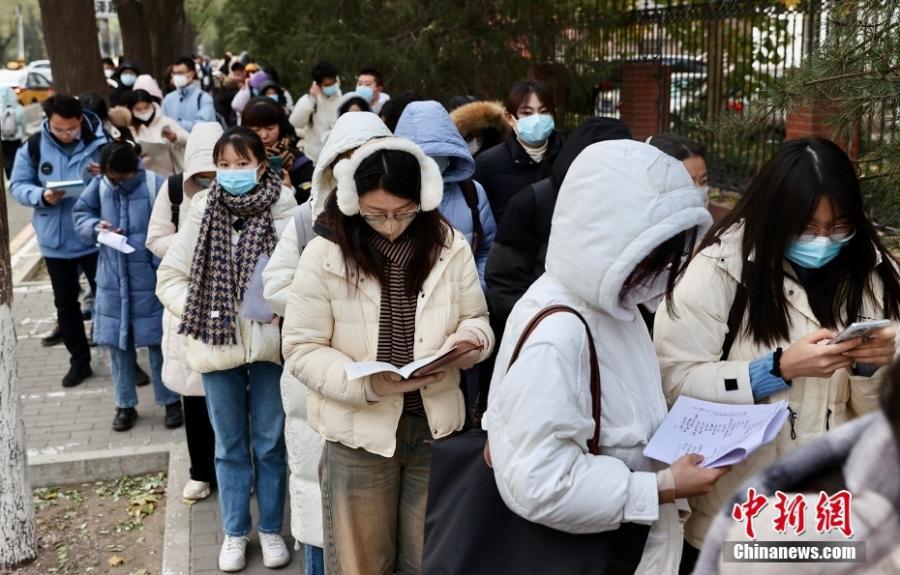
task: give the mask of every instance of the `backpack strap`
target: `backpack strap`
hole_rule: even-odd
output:
[[[739,282],[737,288],[727,321],[727,332],[723,341],[722,354],[720,360],[726,361],[739,333],[744,314],[747,306],[747,289]]]
[[[549,239],[550,228],[553,213],[555,208],[556,194],[554,186],[551,178],[547,177],[534,183],[532,187],[536,204],[535,221],[536,227],[535,231],[540,238]]]
[[[483,242],[485,235],[480,217],[479,204],[477,190],[474,180],[467,179],[458,183],[466,203],[470,209],[473,223],[473,234],[472,247],[473,253],[477,251],[479,245]]]
[[[312,205],[309,201],[294,207],[293,216],[297,237],[298,253],[302,253],[306,246],[316,235],[312,220]]]
[[[168,195],[171,206],[171,219],[177,234],[178,230],[180,217],[180,206],[183,201],[183,172],[169,176],[167,179],[168,185]]]
[[[27,143],[27,149],[29,157],[36,174],[38,173],[40,160],[40,151],[42,132],[40,130],[28,138]]]

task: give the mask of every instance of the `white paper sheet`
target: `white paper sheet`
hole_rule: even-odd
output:
[[[773,441],[788,417],[787,401],[769,404],[745,405],[722,404],[680,396],[662,424],[657,430],[643,451],[645,456],[670,464],[683,455],[689,453],[697,453],[704,456],[703,467],[721,467],[742,462],[759,447]]]
[[[134,253],[134,248],[127,243],[127,237],[110,231],[102,230],[98,232],[98,243],[108,246],[116,250],[126,254]]]

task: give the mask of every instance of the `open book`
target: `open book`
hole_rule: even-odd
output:
[[[380,373],[387,372],[398,374],[404,379],[418,377],[439,371],[444,367],[451,364],[470,351],[482,349],[483,346],[466,341],[461,341],[445,353],[420,359],[399,368],[389,363],[373,361],[349,363],[344,366],[348,379],[353,380]]]
[[[722,404],[680,396],[663,422],[642,452],[647,457],[670,464],[683,455],[696,452],[705,458],[700,466],[708,468],[728,466],[742,462],[758,448],[772,441],[778,433],[789,415],[786,401],[769,404],[747,405]]]

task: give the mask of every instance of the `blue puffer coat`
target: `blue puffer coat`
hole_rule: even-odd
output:
[[[79,180],[87,181],[92,177],[88,169],[90,162],[99,162],[100,149],[107,141],[100,120],[87,110],[83,115],[81,126],[81,137],[71,149],[65,150],[50,133],[48,120],[44,120],[41,128],[39,161],[38,165],[33,165],[26,142],[17,152],[10,181],[11,193],[20,204],[34,208],[33,221],[41,252],[44,257],[72,259],[96,252],[97,248],[91,243],[86,243],[74,232],[72,212],[77,199],[67,196],[54,206],[44,203],[42,196],[48,182]]]
[[[410,103],[402,113],[394,135],[413,141],[430,157],[448,157],[451,161],[443,174],[444,190],[440,211],[453,227],[462,232],[471,245],[474,230],[472,213],[458,183],[473,177],[475,170],[475,163],[466,142],[442,105],[434,100]],[[485,289],[484,273],[486,261],[495,237],[497,227],[485,191],[479,183],[475,182],[478,199],[478,209],[485,238],[479,243],[475,256],[476,263],[483,290]]]
[[[111,188],[101,176],[92,180],[76,204],[73,212],[76,232],[83,241],[93,243],[97,237],[96,226],[103,219],[116,228],[122,228],[129,244],[136,251],[126,254],[101,244],[97,275],[97,290],[94,313],[94,339],[98,345],[115,346],[123,350],[127,347],[129,327],[133,335],[135,348],[161,344],[163,307],[155,295],[156,273],[160,260],[147,249],[145,243],[153,202],[164,179],[153,172],[141,170],[135,176],[141,179],[141,185],[128,194],[118,186]]]

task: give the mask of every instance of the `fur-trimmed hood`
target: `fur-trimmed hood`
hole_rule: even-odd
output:
[[[419,146],[408,140],[396,137],[387,137],[370,141],[359,147],[350,158],[340,161],[333,170],[337,183],[337,201],[340,211],[347,216],[353,216],[359,213],[359,197],[354,176],[361,163],[374,153],[383,150],[394,150],[406,152],[415,156],[419,163],[421,174],[421,186],[420,207],[423,212],[433,211],[439,207],[443,196],[444,182],[437,163],[426,155]]]
[[[124,106],[114,106],[108,110],[108,121],[114,126],[118,128],[127,128],[131,125],[132,119],[132,115],[129,109]]]
[[[509,127],[504,118],[504,108],[499,102],[485,101],[476,101],[456,108],[450,115],[463,138],[467,140],[486,129],[495,130],[500,134],[500,140],[505,139],[509,132]]]

